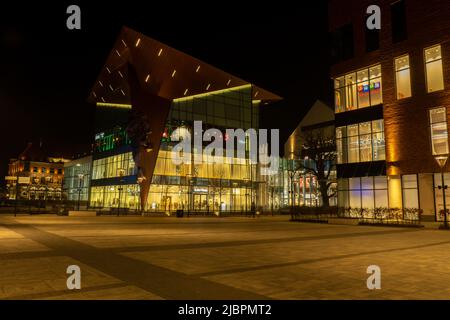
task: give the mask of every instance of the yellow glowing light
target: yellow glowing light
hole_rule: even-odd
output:
[[[209,96],[215,94],[219,94],[227,92],[231,92],[239,90],[246,88],[248,88],[252,85],[248,84],[247,84],[241,86],[223,89],[209,92],[205,93],[201,93],[199,94],[193,95],[186,97],[177,98],[173,100],[173,102],[177,102],[189,100],[195,98],[204,97]],[[206,89],[207,91],[211,85],[209,83]]]
[[[229,86],[231,82],[231,79],[229,79],[227,83],[227,86]]]
[[[121,41],[126,48],[127,46],[124,40],[122,38]]]
[[[200,68],[200,65],[198,65],[196,69],[196,73],[199,72]]]
[[[159,57],[162,53],[163,49],[161,48],[158,53],[158,55]]]
[[[121,56],[118,50],[115,50],[116,54],[120,57]]]
[[[123,75],[119,69],[118,74],[119,74],[122,79],[123,77]]]
[[[150,75],[149,73],[146,77],[145,82],[147,83],[150,77]]]
[[[206,90],[209,90],[210,86],[210,84],[208,84],[206,88]]]
[[[102,88],[103,86],[103,84],[100,80],[99,83],[101,86]]]
[[[102,102],[98,102],[95,104],[99,107],[109,107],[116,108],[127,109],[131,109],[132,107],[132,105],[130,104],[126,104],[110,103],[106,103],[102,96],[103,104]]]
[[[141,39],[139,38],[138,38],[135,44],[136,47],[138,47],[140,43]]]
[[[111,72],[109,68],[107,66],[106,68],[109,74],[111,74]]]
[[[175,76],[176,72],[176,70],[173,70],[172,74],[172,78]]]
[[[185,97],[188,92],[188,89],[185,89],[184,94]]]

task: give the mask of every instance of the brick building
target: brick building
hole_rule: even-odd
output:
[[[335,96],[335,113],[337,146],[338,202],[341,211],[348,215],[361,214],[373,216],[378,212],[376,208],[390,208],[395,210],[397,215],[407,219],[417,219],[420,213],[423,220],[442,220],[443,198],[441,186],[441,170],[437,160],[445,161],[448,154],[448,123],[450,112],[450,8],[448,1],[432,0],[427,1],[409,0],[392,1],[330,0],[329,5],[329,24],[332,46],[332,57],[331,76],[334,80]],[[376,4],[381,10],[381,30],[370,30],[366,27],[367,7]],[[450,185],[449,162],[443,168],[446,185]],[[450,204],[450,196],[447,192],[447,204]]]

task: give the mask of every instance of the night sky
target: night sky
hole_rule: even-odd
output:
[[[330,84],[328,73],[327,1],[316,1],[312,4],[295,4],[291,1],[281,2],[220,1],[200,2],[128,1],[86,1],[38,1],[10,6],[3,3],[0,13],[0,80],[1,135],[0,174],[2,182],[7,170],[8,158],[17,157],[29,141],[37,143],[42,140],[44,147],[53,154],[69,156],[89,150],[94,134],[93,122],[94,106],[87,103],[86,99],[95,80],[123,25],[127,26],[246,80],[284,97],[284,101],[263,109],[263,127],[280,128],[282,141],[288,136],[317,97],[330,102]],[[66,25],[66,7],[71,4],[78,4],[81,9],[82,30],[67,30]]]

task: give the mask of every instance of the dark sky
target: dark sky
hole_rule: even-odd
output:
[[[86,150],[93,139],[94,130],[93,125],[94,106],[87,103],[86,98],[122,26],[126,25],[138,31],[284,97],[284,102],[262,109],[264,127],[281,128],[282,139],[286,138],[316,98],[329,99],[327,21],[326,1],[302,2],[296,5],[292,1],[280,2],[220,1],[199,2],[147,1],[94,1],[72,1],[48,1],[20,2],[16,5],[2,5],[0,13],[0,83],[1,132],[0,175],[2,180],[6,173],[8,159],[16,156],[25,148],[27,141],[41,141],[52,153],[68,155]],[[71,4],[78,4],[81,9],[82,30],[66,30],[66,7]]]

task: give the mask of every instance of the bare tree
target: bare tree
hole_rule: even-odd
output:
[[[302,169],[302,165],[301,165],[299,160],[293,159],[294,160],[289,160],[287,164],[287,169],[289,180],[289,190],[291,207],[291,211],[292,213],[295,205],[295,187],[294,183],[295,179],[298,174]]]
[[[300,164],[305,173],[310,173],[315,176],[318,182],[322,200],[322,207],[329,207],[329,199],[335,195],[336,191],[331,191],[331,187],[335,182],[333,177],[331,177],[331,172],[333,171],[336,159],[336,142],[334,132],[334,130],[330,130],[327,133],[323,128],[304,132],[302,136],[302,147],[300,153],[300,159],[306,159],[310,161],[301,161]]]

